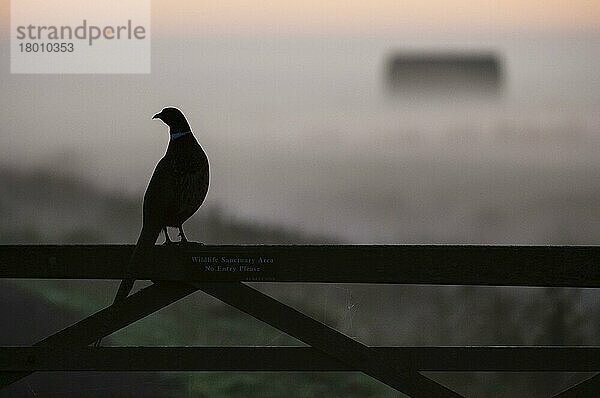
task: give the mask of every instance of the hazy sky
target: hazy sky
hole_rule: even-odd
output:
[[[0,41],[4,62],[0,65],[1,107],[0,165],[31,167],[74,173],[87,181],[141,198],[154,164],[163,154],[167,139],[165,126],[149,118],[166,104],[182,107],[211,161],[213,173],[208,201],[240,216],[277,224],[298,225],[307,230],[343,236],[355,241],[420,241],[423,236],[442,241],[457,241],[454,232],[490,213],[511,214],[519,207],[528,218],[537,216],[526,206],[549,195],[556,199],[540,220],[547,223],[547,213],[560,215],[573,191],[595,203],[599,194],[600,140],[600,1],[444,1],[322,2],[314,0],[265,2],[154,1],[152,5],[152,73],[148,75],[10,75],[7,40]],[[501,100],[485,110],[457,103],[412,103],[410,98],[390,102],[382,87],[383,63],[392,50],[493,50],[503,59],[506,77]],[[472,230],[473,241],[533,242],[539,237],[525,216],[516,214],[517,223],[494,229],[496,236],[481,236],[486,224]],[[9,0],[0,0],[0,27],[6,39],[9,22]],[[600,219],[582,211],[580,216],[565,219],[600,223]]]
[[[185,1],[176,3],[178,7],[173,11],[173,2],[153,2],[155,28],[188,33],[195,33],[214,28],[215,32],[242,31],[291,31],[301,33],[311,33],[320,31],[361,32],[380,29],[417,28],[424,26],[435,26],[442,29],[464,25],[468,27],[531,28],[566,28],[597,27],[600,20],[600,1],[576,0],[568,2],[553,0],[506,0],[502,1],[438,0],[398,0],[370,1],[355,0],[345,1],[297,0],[252,2],[238,0],[223,2]]]
[[[362,34],[369,32],[396,30],[418,30],[424,28],[433,28],[442,30],[465,29],[527,29],[540,30],[551,29],[568,30],[597,29],[600,21],[600,2],[592,0],[573,0],[568,2],[556,0],[505,0],[501,1],[483,0],[472,1],[466,0],[407,0],[403,1],[391,0],[367,1],[357,0],[344,1],[298,0],[256,1],[235,0],[231,1],[198,1],[194,0],[172,1],[153,0],[152,5],[153,29],[155,35],[186,35],[251,33],[298,34],[317,34],[321,33]],[[2,30],[5,35],[9,22],[9,0],[0,0],[0,14],[2,21]]]

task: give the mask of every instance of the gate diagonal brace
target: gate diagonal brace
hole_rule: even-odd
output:
[[[198,290],[190,285],[168,282],[160,282],[151,285],[129,296],[117,305],[112,305],[60,331],[38,342],[33,346],[46,346],[60,348],[67,348],[73,346],[86,346],[123,328],[181,299]],[[0,389],[5,387],[27,376],[34,372],[0,372]]]
[[[282,303],[245,284],[239,283],[190,283],[196,288],[290,335],[320,351],[384,383],[389,386],[414,398],[427,397],[435,398],[440,397],[462,397],[459,394],[422,375],[415,371],[404,371],[398,370],[396,365],[392,359],[382,356],[374,350]]]
[[[574,386],[570,387],[556,395],[551,398],[597,398],[600,390],[600,373],[579,383]]]

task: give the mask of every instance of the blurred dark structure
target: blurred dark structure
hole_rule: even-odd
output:
[[[399,95],[408,94],[453,95],[457,94],[470,95],[490,95],[494,96],[500,93],[503,82],[503,74],[500,57],[493,53],[456,53],[397,53],[388,57],[385,67],[386,87],[390,93]]]

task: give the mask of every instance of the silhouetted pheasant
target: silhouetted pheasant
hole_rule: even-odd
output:
[[[161,231],[165,233],[165,244],[172,243],[168,235],[167,227],[178,227],[182,242],[188,242],[181,225],[196,212],[203,202],[207,194],[209,185],[209,164],[206,154],[193,135],[190,127],[183,113],[178,108],[168,107],[152,117],[161,120],[169,127],[170,140],[165,156],[158,162],[145,193],[143,205],[143,225],[129,265],[133,267],[144,260],[155,243]],[[114,300],[113,305],[123,301],[129,294],[135,281],[131,279],[123,279]],[[100,343],[98,339],[96,346]]]

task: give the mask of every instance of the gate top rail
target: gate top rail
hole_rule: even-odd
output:
[[[149,260],[132,270],[129,276],[139,279],[182,281],[228,282],[239,281],[270,282],[367,283],[404,284],[523,286],[583,287],[600,288],[600,246],[515,246],[485,245],[206,245],[191,243],[186,245],[155,246]],[[124,279],[133,245],[0,245],[0,278],[69,279]]]

